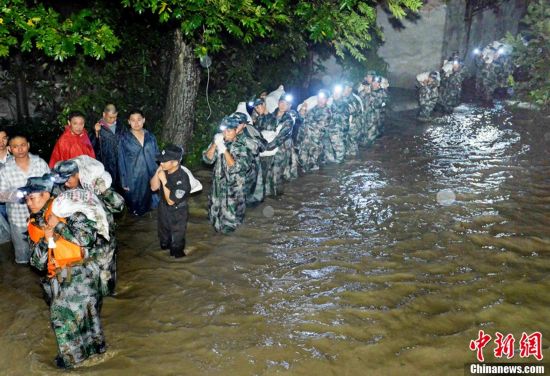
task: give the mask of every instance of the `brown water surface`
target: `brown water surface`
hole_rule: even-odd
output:
[[[192,255],[177,261],[158,249],[155,218],[125,219],[119,226],[120,253],[118,295],[104,300],[102,320],[109,347],[107,354],[87,362],[71,374],[94,375],[349,375],[462,375],[464,364],[476,360],[468,345],[481,328],[494,337],[496,331],[515,334],[517,351],[522,332],[542,331],[545,356],[550,333],[550,159],[550,118],[534,112],[512,112],[499,107],[488,109],[469,105],[460,107],[454,114],[420,126],[405,112],[391,117],[384,136],[355,160],[302,177],[287,186],[285,195],[247,211],[246,222],[234,235],[217,235],[205,220],[207,191],[191,199],[192,213],[187,236]],[[7,375],[61,375],[53,366],[56,347],[36,274],[25,267],[13,265],[13,254],[4,245],[0,258],[0,371]],[[484,348],[486,360],[492,360],[493,343]],[[208,171],[199,172],[206,188]]]

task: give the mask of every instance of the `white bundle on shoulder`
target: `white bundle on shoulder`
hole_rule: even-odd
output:
[[[106,213],[100,200],[91,190],[77,188],[77,189],[67,190],[56,197],[52,204],[52,212],[57,216],[63,218],[67,218],[78,212],[82,213],[90,220],[96,223],[98,233],[103,236],[106,240],[110,240],[109,231],[109,226]]]
[[[239,102],[237,108],[234,113],[239,112],[244,114],[248,117],[247,118],[248,123],[252,123],[252,119],[250,115],[248,113],[246,106],[246,102]]]
[[[78,166],[80,183],[83,188],[93,191],[97,194],[103,193],[107,189],[111,187],[112,183],[112,177],[105,169],[103,164],[97,160],[87,155],[82,155],[71,159],[75,161]]]
[[[273,112],[278,106],[279,99],[284,93],[284,86],[280,85],[277,89],[267,95],[265,99],[266,108],[269,113]]]
[[[420,83],[422,84],[429,79],[429,76],[430,72],[424,72],[422,73],[421,73],[416,76],[416,80]]]
[[[262,137],[268,142],[270,142],[274,140],[278,133],[276,129],[276,131],[263,130],[262,132],[261,130]],[[265,157],[272,156],[276,154],[278,150],[278,148],[276,148],[272,150],[267,150],[260,153],[260,157]]]
[[[190,170],[186,167],[182,165],[181,166],[181,167],[188,176],[189,178],[191,189],[190,193],[194,193],[202,190],[203,187],[199,180],[194,177]]]
[[[307,107],[306,108],[308,112],[312,109],[317,106],[318,101],[317,100],[317,96],[315,95],[316,96],[312,96],[303,101],[300,105],[298,105],[297,109],[299,112],[304,105],[304,103]]]
[[[380,87],[383,89],[387,89],[389,87],[389,83],[388,79],[384,78],[383,77],[380,85]]]
[[[452,74],[453,70],[453,63],[450,61],[445,60],[443,64],[442,69],[445,74],[446,77],[450,76]]]

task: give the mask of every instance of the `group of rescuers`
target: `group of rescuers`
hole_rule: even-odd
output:
[[[55,360],[58,367],[70,368],[93,355],[105,352],[106,346],[99,316],[103,297],[114,294],[116,278],[116,259],[117,249],[114,214],[122,212],[126,203],[136,215],[142,198],[133,198],[126,195],[131,190],[119,181],[123,172],[108,168],[109,148],[104,145],[102,163],[89,155],[80,155],[67,159],[57,144],[51,162],[51,172],[42,160],[28,152],[29,144],[25,136],[17,134],[9,140],[13,159],[6,162],[33,169],[34,174],[17,190],[19,198],[25,202],[29,212],[27,228],[29,249],[28,261],[36,269],[43,272],[42,285],[58,347],[58,355]],[[354,92],[352,83],[344,81],[330,92],[324,89],[298,106],[298,112],[292,109],[292,95],[281,92],[274,111],[268,111],[267,99],[270,94],[264,93],[248,103],[244,112],[236,112],[223,118],[211,143],[203,153],[204,162],[213,166],[212,186],[208,200],[208,218],[216,231],[223,233],[232,232],[243,222],[246,208],[260,204],[265,197],[283,194],[284,183],[296,179],[300,170],[305,173],[317,170],[324,164],[342,162],[357,155],[360,146],[368,146],[381,134],[388,101],[388,80],[373,71],[369,70]],[[155,161],[159,164],[148,176],[148,198],[155,191],[159,193],[158,214],[158,233],[161,249],[170,249],[170,255],[177,258],[185,256],[185,237],[188,215],[187,198],[203,187],[181,163],[184,152],[180,146],[169,144],[159,151],[154,140]],[[441,81],[438,72],[430,72],[419,80],[420,119],[427,120],[438,102],[447,113],[459,104],[463,76],[462,64],[456,55],[443,65]],[[489,98],[497,85],[495,75],[481,72],[480,85]],[[479,68],[489,70],[498,58],[499,51],[492,59],[482,56]],[[143,124],[144,118],[140,111],[133,111],[128,121],[133,130],[132,115]],[[103,124],[95,125],[95,135],[99,141]],[[0,178],[9,179],[8,169],[0,171]],[[113,145],[120,147],[122,135],[114,138]],[[139,142],[143,149],[148,132]],[[68,127],[71,137],[75,135],[73,128]],[[439,88],[439,93],[434,96],[433,87]],[[0,190],[6,190],[5,184],[0,184]]]
[[[423,121],[429,121],[434,111],[440,111],[445,114],[451,113],[461,102],[462,88],[467,71],[457,52],[455,52],[448,59],[444,61],[439,71],[424,72],[417,75],[417,83],[419,107],[418,120]],[[477,96],[486,103],[491,103],[499,89],[506,89],[507,94],[511,94],[513,79],[513,66],[511,54],[512,50],[511,46],[501,41],[493,41],[481,50],[477,48],[473,50],[475,70],[475,87]]]
[[[203,187],[181,163],[184,151],[180,146],[169,144],[159,151],[153,135],[143,130],[144,116],[139,110],[131,111],[128,120],[131,129],[118,133],[122,124],[116,125],[116,111],[112,105],[107,105],[101,121],[96,124],[89,137],[84,130],[84,114],[70,113],[67,128],[56,144],[48,166],[41,158],[29,152],[30,144],[26,135],[14,131],[7,140],[9,153],[0,167],[0,200],[5,202],[17,264],[29,264],[40,272],[44,296],[49,308],[51,325],[57,341],[58,351],[55,363],[60,368],[71,368],[93,355],[105,352],[106,346],[100,319],[103,298],[115,293],[117,248],[114,216],[127,206],[129,213],[139,215],[152,207],[151,202],[140,208],[141,201],[151,200],[152,192],[158,193],[158,235],[161,249],[170,249],[170,255],[176,258],[185,256],[188,196]],[[369,145],[381,132],[387,97],[387,80],[370,70],[355,95],[350,82],[344,82],[331,93],[324,89],[301,105],[299,112],[292,110],[292,97],[284,93],[279,97],[274,112],[267,111],[266,96],[262,95],[252,101],[249,108],[224,117],[212,142],[203,153],[204,162],[214,165],[208,217],[215,230],[224,233],[232,232],[243,222],[246,206],[257,205],[267,196],[282,195],[284,183],[297,178],[299,165],[304,172],[316,170],[324,163],[342,163],[345,158],[356,155],[359,145]],[[147,172],[148,193],[132,174],[139,170]],[[154,162],[158,163],[151,173],[150,156],[154,151]],[[115,122],[109,122],[109,116],[114,111]],[[136,155],[146,156],[143,160],[132,158]],[[128,147],[136,149],[125,152],[119,150]],[[151,147],[146,150],[146,144],[152,140]]]

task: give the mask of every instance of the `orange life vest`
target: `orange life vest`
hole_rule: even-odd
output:
[[[57,272],[61,269],[83,260],[83,256],[82,247],[67,240],[57,235],[53,237],[55,238],[56,248],[48,248],[48,261],[47,263],[48,277],[52,278],[56,276]],[[45,231],[36,223],[34,219],[31,219],[28,224],[28,231],[30,239],[35,243],[38,243],[41,239],[45,237]],[[44,213],[44,218],[48,218],[51,213],[53,199],[47,203],[47,208]],[[60,221],[66,223],[65,218],[60,218]]]

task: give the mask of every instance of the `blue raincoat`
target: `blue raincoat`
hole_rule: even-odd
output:
[[[121,186],[129,188],[129,190],[124,192],[126,202],[129,212],[135,215],[143,215],[152,208],[157,207],[159,200],[158,195],[153,193],[150,188],[150,180],[157,170],[156,156],[159,152],[158,146],[155,136],[149,131],[144,129],[144,144],[142,146],[136,137],[129,131],[124,131],[120,136],[118,140],[118,157],[119,175]]]

